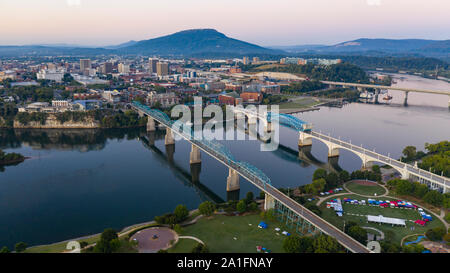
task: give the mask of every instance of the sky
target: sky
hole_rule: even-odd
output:
[[[200,28],[213,28],[231,37],[264,46],[315,44],[333,44],[359,38],[391,38],[395,39],[414,38],[435,39],[439,40],[450,39],[450,0],[0,0],[0,45],[46,44],[61,43],[98,46],[119,44],[131,40],[140,40],[149,39],[187,29]]]

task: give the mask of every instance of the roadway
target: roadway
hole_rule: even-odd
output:
[[[238,162],[231,160],[228,156],[216,151],[206,144],[201,141],[193,139],[190,135],[188,136],[182,132],[173,129],[171,124],[157,115],[151,115],[150,112],[133,105],[134,108],[145,113],[160,123],[167,127],[171,128],[174,133],[176,133],[194,145],[226,166],[232,169],[245,179],[247,180],[263,191],[271,196],[303,218],[315,226],[324,233],[334,237],[339,243],[352,252],[357,253],[368,253],[370,252],[365,246],[327,222],[306,208],[282,193],[271,185],[269,179],[269,183],[265,183],[267,181],[260,177],[260,173],[255,172]]]
[[[413,92],[424,93],[437,94],[446,95],[450,96],[450,91],[438,90],[419,89],[404,87],[398,87],[378,85],[369,84],[351,83],[344,82],[324,81],[319,81],[328,85],[345,86],[365,88],[383,89],[396,90],[406,92]],[[261,72],[253,75],[249,74],[240,73],[248,77],[254,76],[254,75],[258,76],[264,76],[282,79],[295,80],[303,81],[307,80],[306,78],[297,76],[293,74],[289,73],[281,72]]]
[[[352,144],[317,132],[313,131],[303,133],[308,134],[316,138],[325,140],[343,147],[348,149],[354,151],[361,153],[376,159],[380,162],[395,167],[406,170],[412,174],[425,179],[430,179],[430,182],[436,182],[446,187],[450,187],[450,181],[448,178],[441,176],[435,174],[419,168],[409,164],[404,163],[386,156],[380,154]]]

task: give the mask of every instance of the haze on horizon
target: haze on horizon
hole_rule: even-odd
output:
[[[0,45],[48,44],[59,43],[100,46],[118,44],[132,40],[140,40],[149,39],[187,29],[200,28],[213,28],[230,37],[265,46],[277,45],[332,44],[359,38],[385,38],[400,39],[413,38],[442,40],[450,38],[450,20],[448,14],[450,10],[450,1],[445,0],[281,0],[151,0],[28,0],[0,0],[0,7],[2,14],[0,21]]]

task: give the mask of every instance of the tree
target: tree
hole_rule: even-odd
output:
[[[323,178],[319,178],[321,179],[314,180],[311,184],[314,190],[314,194],[316,194],[324,190],[326,185],[326,180]]]
[[[103,231],[99,240],[94,248],[94,252],[99,253],[112,253],[117,250],[120,245],[120,243],[118,240],[118,236],[115,230],[108,228]]]
[[[350,180],[350,174],[345,170],[343,170],[339,172],[339,179],[341,183],[342,183],[346,182]]]
[[[302,253],[312,253],[313,251],[313,244],[314,238],[309,236],[302,236],[301,238],[300,236],[299,252]]]
[[[0,253],[10,253],[10,251],[8,247],[5,246],[1,248]]]
[[[324,169],[318,168],[320,169],[315,170],[313,174],[313,181],[316,180],[321,179],[321,178],[325,179],[327,175],[327,171]]]
[[[209,216],[213,214],[215,210],[215,205],[213,203],[209,201],[205,201],[199,205],[199,211],[202,215]]]
[[[191,253],[208,253],[210,252],[208,247],[205,245],[201,243],[199,243],[192,249]]]
[[[274,221],[276,219],[275,216],[275,210],[272,208],[266,211],[261,212],[261,218],[265,219],[266,220]]]
[[[324,234],[318,236],[314,238],[313,245],[314,253],[336,253],[340,250],[340,246],[336,239]]]
[[[423,198],[428,191],[429,191],[428,187],[424,184],[422,184],[417,182],[415,183],[414,184],[414,196],[418,197],[419,198]]]
[[[406,160],[410,160],[415,158],[417,154],[416,147],[414,146],[406,146],[403,150],[402,152],[405,157]]]
[[[27,247],[27,244],[23,242],[20,242],[16,244],[15,247],[15,251],[18,253],[25,251]]]
[[[427,231],[425,234],[427,238],[433,241],[441,241],[446,233],[446,231],[444,228],[440,227],[438,227],[431,229],[427,230]]]
[[[183,230],[181,226],[179,225],[181,224],[175,224],[173,228],[173,229],[177,234],[181,234]]]
[[[402,252],[405,253],[422,253],[425,249],[423,245],[419,244],[410,244],[412,245],[407,245],[402,247]]]
[[[245,200],[241,200],[237,203],[236,207],[237,211],[241,213],[244,213],[246,211],[247,207]]]
[[[449,222],[450,224],[450,213],[447,213],[444,218],[448,224]]]
[[[262,199],[266,198],[265,197],[265,195],[264,191],[261,191],[259,194],[259,198]]]
[[[373,172],[379,174],[377,173],[381,173],[381,170],[379,165],[374,165],[373,164],[372,169]]]
[[[283,248],[285,252],[290,253],[300,253],[300,246],[301,242],[300,237],[296,235],[291,235],[293,236],[289,236],[283,240]]]
[[[337,186],[339,182],[339,177],[337,173],[332,172],[328,174],[327,173],[325,180],[326,180],[326,184],[328,188],[333,188]]]
[[[363,244],[365,244],[367,240],[367,231],[359,226],[357,225],[351,226],[348,230],[347,234],[356,240]]]
[[[429,192],[424,195],[423,200],[428,203],[435,206],[442,206],[443,204],[443,195],[438,192],[434,190],[430,190]]]
[[[412,183],[406,180],[399,180],[396,185],[395,191],[400,195],[408,195],[412,193],[414,188]]]
[[[180,222],[184,220],[188,217],[189,213],[189,211],[185,205],[179,205],[175,208],[174,213],[176,222]]]
[[[253,192],[249,191],[246,195],[245,201],[246,199],[247,204],[251,202],[252,200],[253,202],[254,196]]]
[[[384,253],[399,253],[401,251],[401,247],[397,244],[390,242],[383,241],[380,243],[381,247],[381,252]]]

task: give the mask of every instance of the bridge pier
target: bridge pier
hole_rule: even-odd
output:
[[[270,195],[266,193],[265,193],[264,210],[266,211],[270,209],[274,209],[275,207],[275,199]]]
[[[408,103],[407,103],[409,91],[406,91],[405,94],[404,103],[403,104],[404,106],[408,106]]]
[[[174,145],[175,143],[172,131],[170,128],[166,128],[165,143],[166,147],[168,145]]]
[[[149,143],[150,146],[154,146],[155,144],[156,135],[155,131],[147,131],[147,136]]]
[[[192,144],[191,146],[192,146],[190,154],[190,164],[196,164],[201,163],[201,158],[200,149],[196,146]]]
[[[307,146],[312,146],[312,137],[308,135],[303,132],[300,131],[299,133],[299,137],[298,146],[299,148]]]
[[[191,182],[194,183],[199,182],[200,180],[201,164],[199,163],[195,164],[190,164],[191,178]]]
[[[231,191],[235,191],[240,189],[239,174],[234,170],[230,168],[229,169],[229,174],[227,180],[227,192]]]
[[[148,118],[147,125],[147,132],[153,132],[157,129],[156,128],[155,120],[149,116],[146,117]]]
[[[375,92],[374,103],[377,104],[379,103],[379,99],[378,101],[379,97],[380,89],[375,89]]]
[[[338,157],[339,155],[339,148],[337,147],[335,147],[331,145],[327,147],[329,148],[328,152],[328,158]]]
[[[227,191],[227,202],[232,201],[239,201],[240,199],[240,189],[232,191]]]
[[[173,163],[174,160],[175,146],[174,144],[170,145],[165,145],[166,151],[167,159],[169,163]]]

